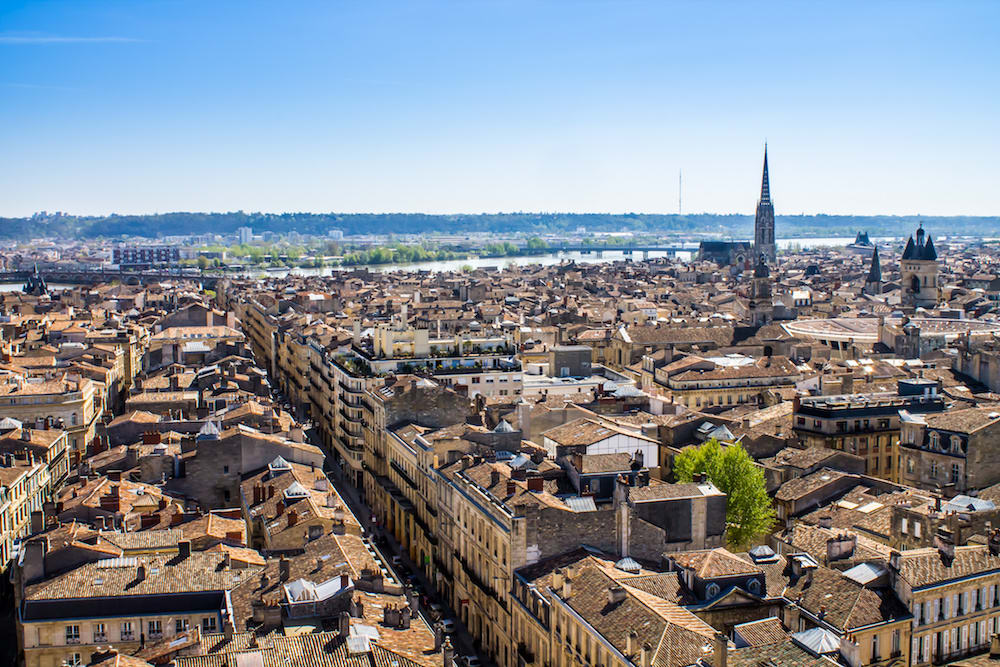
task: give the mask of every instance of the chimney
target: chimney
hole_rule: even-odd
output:
[[[640,651],[640,667],[650,667],[650,663],[652,654],[652,646],[648,643],[644,643]]]
[[[116,482],[121,482],[121,470],[108,470],[107,474],[109,481]]]
[[[191,554],[191,542],[188,540],[182,540],[178,542],[178,556],[180,560],[187,559]]]
[[[564,575],[561,569],[557,568],[552,572],[551,587],[552,589],[557,592],[561,590],[564,582]]]
[[[848,534],[844,533],[827,539],[827,564],[836,561],[853,557],[856,546],[857,536],[853,534]]]
[[[346,573],[342,573],[340,576],[340,584],[341,590],[348,588],[350,584],[350,576]]]
[[[288,527],[290,528],[296,525],[298,521],[298,515],[296,510],[293,509],[288,511]]]
[[[44,528],[44,513],[40,510],[31,511],[30,517],[31,529],[32,534],[40,533]]]
[[[632,630],[627,633],[626,638],[626,648],[625,652],[626,656],[630,657],[634,655],[636,649],[636,645],[638,638],[638,633],[634,630]]]
[[[46,575],[45,558],[49,549],[49,541],[47,535],[42,537],[30,540],[23,546],[24,552],[23,569],[24,582],[29,583],[36,580],[43,579]]]
[[[941,558],[946,567],[950,567],[954,559],[955,551],[954,553],[955,546],[952,532],[948,529],[942,526],[937,529],[934,542],[939,552]]]
[[[622,586],[616,585],[608,588],[608,604],[611,605],[623,602],[626,596],[625,590]]]
[[[450,637],[445,636],[442,647],[443,667],[454,667],[455,653]]]
[[[338,617],[338,633],[340,637],[345,638],[349,636],[350,630],[350,614],[346,611],[341,611]]]
[[[512,480],[508,480],[506,486],[506,497],[512,496],[516,491],[516,483]]]
[[[531,477],[527,479],[527,486],[528,490],[532,492],[539,493],[543,491],[543,485],[544,481],[542,477],[538,476],[536,477]]]
[[[728,653],[728,639],[725,634],[720,633],[716,633],[714,640],[714,654],[713,667],[727,667]]]
[[[227,617],[223,622],[223,629],[224,637],[226,641],[231,641],[234,635],[235,631],[234,625],[231,619]]]
[[[267,490],[267,499],[271,499],[274,495],[275,491],[275,489],[273,485],[268,485]]]
[[[572,582],[569,576],[564,576],[563,581],[561,595],[564,599],[569,598],[572,594]]]
[[[495,470],[491,470],[490,483],[490,488],[496,486],[500,481],[501,475],[499,471],[494,469]]]
[[[279,577],[281,581],[287,581],[290,577],[290,562],[283,554],[279,561]]]
[[[988,544],[991,555],[996,556],[1000,556],[1000,528],[992,530],[988,537]]]
[[[284,512],[285,507],[283,501],[279,500],[276,504],[275,508],[276,516],[281,516]]]
[[[145,564],[139,564],[137,568],[136,577],[136,582],[141,582],[145,580],[146,576],[146,569]]]
[[[230,552],[226,549],[223,553],[223,558],[221,564],[224,569],[230,569],[232,565],[231,556]]]
[[[22,427],[21,436],[21,440],[24,442],[31,442],[31,429],[27,427]]]
[[[828,515],[824,515],[819,517],[818,524],[820,528],[828,529],[832,529],[832,516]]]

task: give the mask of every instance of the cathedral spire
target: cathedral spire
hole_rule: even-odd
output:
[[[769,180],[767,154],[767,146],[765,142],[765,148],[762,181],[760,202],[765,203],[770,203]]]

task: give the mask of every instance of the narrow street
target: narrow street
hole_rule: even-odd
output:
[[[441,604],[444,610],[443,617],[452,619],[455,625],[455,631],[449,636],[456,651],[456,661],[461,665],[465,665],[464,658],[471,656],[480,656],[474,639],[451,607],[438,596],[436,588],[416,565],[400,547],[392,535],[377,527],[372,531],[372,511],[362,500],[356,487],[345,480],[339,467],[331,463],[332,458],[327,457],[326,473],[339,494],[364,528],[370,545],[377,553],[386,567],[397,581],[405,583],[412,578],[416,581],[428,601]],[[418,611],[431,629],[436,625],[422,599]],[[399,567],[394,563],[393,556],[399,556]],[[487,660],[480,658],[484,666],[493,664]]]

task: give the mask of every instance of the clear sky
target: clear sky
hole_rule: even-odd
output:
[[[752,212],[757,197],[764,140],[769,146],[772,191],[777,213],[1000,215],[1000,2],[707,2],[627,1],[530,2],[194,1],[55,2],[3,0],[0,4],[0,215],[23,215],[42,210],[88,214],[161,212],[179,210],[469,212],[522,211],[677,212],[678,170],[683,170],[684,212]]]

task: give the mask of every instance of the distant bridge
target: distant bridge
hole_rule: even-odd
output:
[[[95,285],[115,281],[125,284],[137,285],[172,279],[200,281],[205,289],[214,289],[219,276],[186,273],[182,270],[150,270],[146,271],[96,270],[89,271],[81,270],[39,270],[39,275],[49,284]],[[0,271],[0,283],[17,283],[24,284],[34,274],[34,270],[19,270],[17,271]]]
[[[594,253],[600,256],[604,252],[620,252],[627,255],[640,251],[645,259],[650,252],[662,252],[668,255],[674,255],[679,252],[698,252],[699,245],[683,245],[677,246],[661,245],[561,245],[559,246],[550,246],[545,250],[551,254],[562,252],[578,252],[584,254]]]

